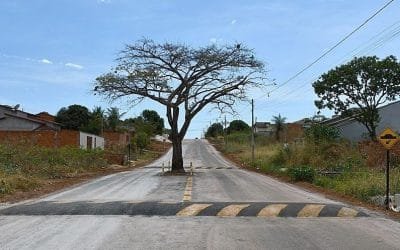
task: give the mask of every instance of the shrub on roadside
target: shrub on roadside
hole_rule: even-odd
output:
[[[336,140],[340,137],[338,129],[336,128],[321,124],[313,124],[310,128],[306,129],[305,134],[306,140],[310,142],[310,141],[316,143],[327,142],[331,142]]]
[[[293,167],[289,169],[288,173],[292,180],[293,181],[303,181],[312,183],[313,182],[315,178],[316,172],[312,167],[308,166],[301,166],[299,167]]]
[[[147,133],[142,132],[138,132],[136,135],[136,144],[139,149],[142,150],[148,146],[150,142],[150,138]]]

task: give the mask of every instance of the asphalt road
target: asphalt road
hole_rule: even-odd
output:
[[[239,169],[226,160],[204,140],[185,140],[183,148],[186,168],[193,162],[194,176],[162,176],[161,165],[167,166],[171,156],[170,152],[160,159],[148,166],[131,171],[106,176],[42,198],[11,205],[4,204],[0,205],[0,249],[7,249],[400,249],[400,224],[378,214],[344,204],[258,174]]]

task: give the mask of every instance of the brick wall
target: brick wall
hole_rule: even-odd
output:
[[[79,131],[67,130],[63,130],[59,131],[0,131],[0,142],[7,143],[23,143],[31,145],[39,145],[45,147],[56,147],[71,146],[75,146],[79,147]]]
[[[105,149],[118,149],[125,148],[129,143],[130,134],[126,132],[120,133],[122,132],[115,132],[105,131],[103,134],[103,135],[105,142]]]
[[[304,129],[302,126],[302,125],[294,123],[290,123],[286,124],[286,137],[287,141],[294,141],[295,139],[302,138],[304,135]]]
[[[42,112],[36,115],[39,119],[46,121],[55,122],[55,117],[51,115],[46,112]]]

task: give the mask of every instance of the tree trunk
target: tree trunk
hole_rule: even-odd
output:
[[[184,137],[184,132],[182,136],[179,132],[178,126],[179,108],[175,107],[176,108],[169,108],[167,109],[167,113],[168,121],[171,127],[171,133],[170,138],[172,142],[173,151],[172,154],[172,159],[171,172],[178,173],[184,173],[185,171],[183,166],[182,145],[182,141]]]
[[[371,129],[371,131],[369,131],[369,134],[372,141],[377,141],[376,127],[374,125]]]
[[[183,165],[182,146],[182,138],[181,138],[177,135],[173,135],[172,138],[173,150],[172,161],[172,165],[171,172],[176,172],[174,173],[181,172],[179,173],[185,172]]]

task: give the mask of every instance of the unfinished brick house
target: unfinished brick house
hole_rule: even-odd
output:
[[[99,148],[104,149],[104,138],[99,136],[78,131],[70,130],[65,130],[61,128],[61,124],[55,122],[55,117],[46,112],[42,112],[38,114],[33,114],[19,110],[19,106],[12,107],[5,105],[0,105],[0,142],[17,143],[25,143],[49,147],[77,146],[83,149],[90,149]]]

